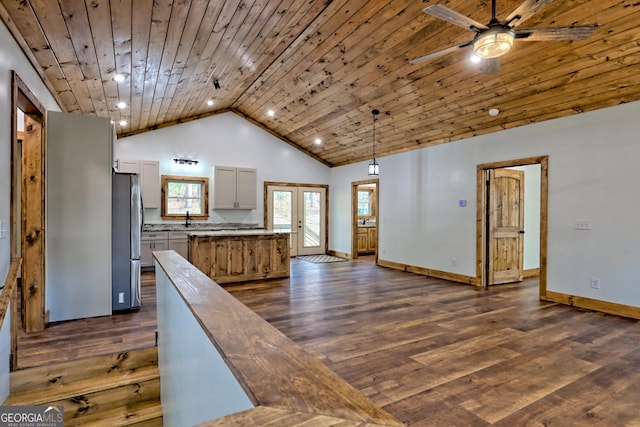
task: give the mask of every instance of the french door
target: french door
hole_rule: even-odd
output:
[[[267,185],[267,223],[266,227],[274,230],[291,232],[291,256],[321,254],[325,254],[326,250],[326,187]]]

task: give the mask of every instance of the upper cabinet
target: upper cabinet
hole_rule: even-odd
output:
[[[141,190],[144,208],[160,208],[160,183],[159,162],[150,160],[118,159],[118,172],[127,173],[135,173],[140,174]]]
[[[214,168],[214,184],[213,209],[257,209],[257,169],[216,166]]]

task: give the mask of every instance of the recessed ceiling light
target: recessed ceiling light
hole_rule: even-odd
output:
[[[116,74],[113,78],[113,80],[117,82],[121,82],[125,80],[125,76],[121,74]]]
[[[268,110],[267,114],[271,117],[273,117],[275,115],[275,111],[273,110]]]
[[[481,58],[475,54],[472,54],[470,57],[470,61],[475,64],[477,64],[481,62]]]
[[[489,110],[489,115],[492,116],[496,116],[498,115],[500,111],[498,109],[494,108],[493,108]]]
[[[122,109],[123,109],[127,107],[127,104],[124,102],[120,102],[117,104],[117,108]]]
[[[127,125],[127,121],[126,120],[122,120],[119,122],[120,126],[125,126]]]
[[[208,106],[212,106],[214,103],[214,101],[212,100],[208,100],[207,103]]]
[[[316,138],[315,140],[315,144],[318,145],[319,145],[323,142],[322,141],[320,138]]]

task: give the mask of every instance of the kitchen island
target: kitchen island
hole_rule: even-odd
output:
[[[195,231],[188,232],[188,259],[195,267],[220,284],[272,278],[288,277],[290,273],[290,251],[289,234],[265,229],[237,230]]]

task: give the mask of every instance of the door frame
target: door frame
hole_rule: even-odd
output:
[[[20,147],[18,143],[17,116],[18,107],[26,115],[34,118],[34,122],[39,126],[40,144],[37,151],[39,159],[30,159],[37,164],[37,173],[29,179],[36,182],[40,181],[41,196],[39,217],[29,218],[30,223],[40,223],[40,230],[36,230],[34,241],[41,246],[37,259],[26,266],[23,261],[21,279],[22,299],[23,327],[28,333],[44,329],[46,325],[45,291],[46,223],[46,178],[45,174],[46,164],[46,110],[16,72],[12,69],[11,76],[12,85],[11,90],[11,185],[10,232],[11,238],[10,245],[11,257],[21,257],[23,253],[18,253],[17,237],[21,239],[21,252],[25,249],[25,232],[23,228],[27,212],[22,195],[25,190],[26,177],[19,176],[17,163],[21,157],[17,154]],[[36,271],[36,275],[41,279],[41,283],[26,284],[25,279],[25,268],[30,268]],[[23,151],[27,132],[25,128],[22,147]],[[18,180],[23,180],[18,193]],[[25,175],[24,166],[19,175]],[[25,298],[26,294],[31,294],[30,298]],[[20,161],[25,165],[25,158]],[[22,211],[18,217],[18,209]]]
[[[351,239],[351,259],[358,259],[357,224],[357,189],[359,185],[368,184],[376,184],[376,188],[377,196],[374,201],[376,216],[376,225],[377,229],[376,238],[379,243],[380,227],[380,213],[379,209],[380,189],[379,178],[371,179],[359,181],[355,181],[351,183],[351,228],[352,232]],[[376,265],[378,260],[378,244],[376,244],[375,259]]]
[[[326,254],[328,249],[329,231],[329,185],[325,184],[292,183],[290,182],[280,182],[264,181],[263,186],[263,223],[265,227],[268,223],[268,197],[269,199],[268,190],[268,186],[293,187],[321,188],[325,190],[325,198],[324,202],[325,210],[324,214],[325,218],[325,240],[324,245]]]
[[[487,222],[486,211],[486,178],[488,170],[536,164],[540,164],[540,230],[539,277],[539,294],[541,299],[546,296],[547,284],[547,245],[548,223],[548,168],[549,156],[539,156],[481,164],[477,165],[477,188],[476,217],[476,275],[482,287],[487,287],[486,267],[487,262],[485,249],[487,238],[486,226]]]

